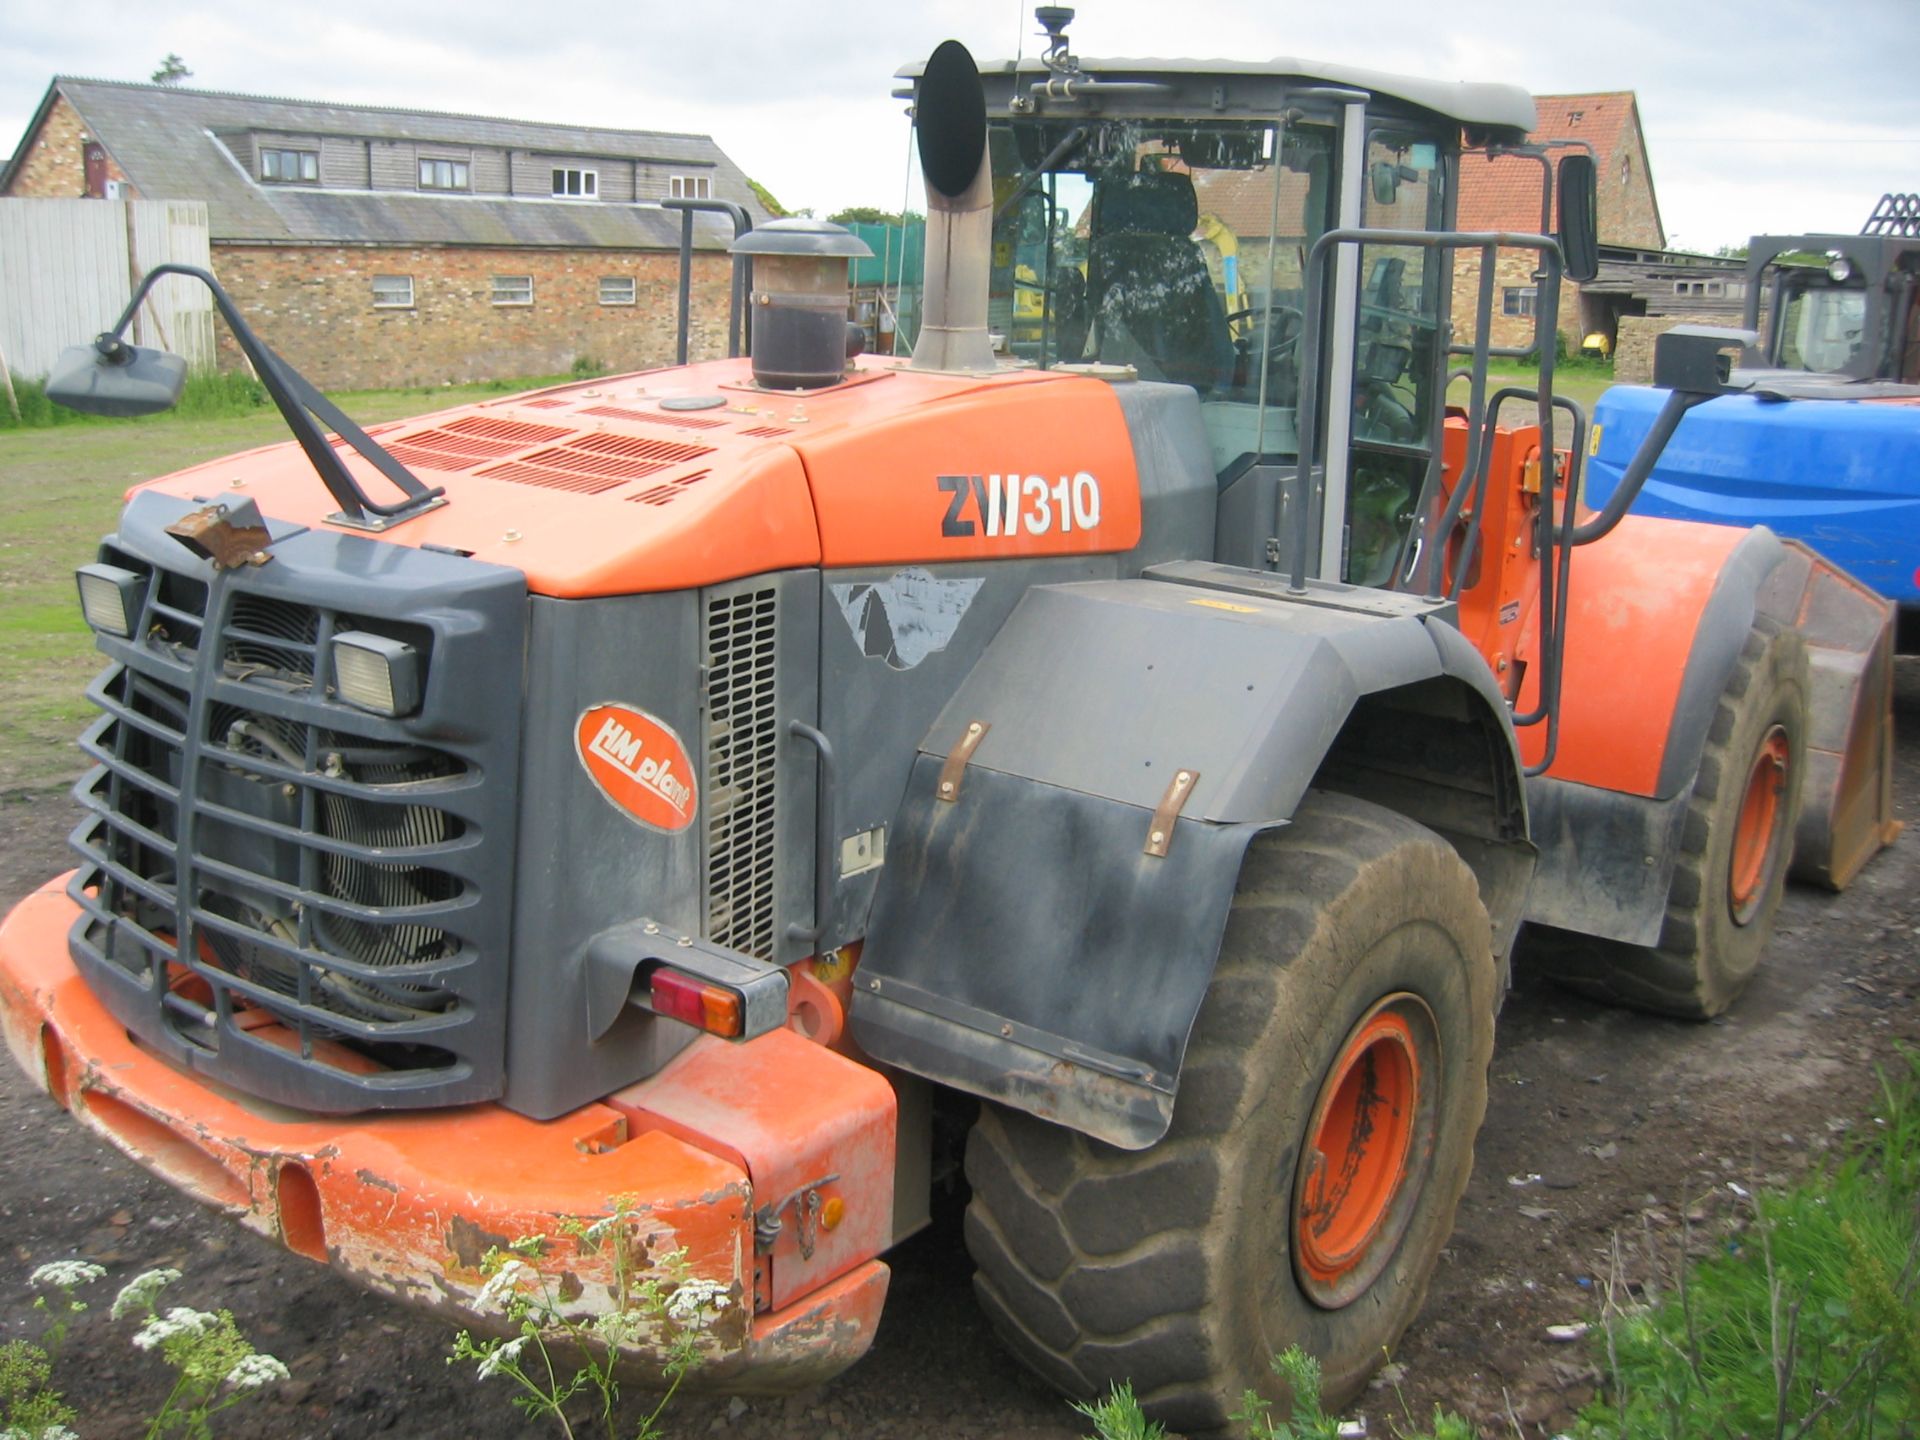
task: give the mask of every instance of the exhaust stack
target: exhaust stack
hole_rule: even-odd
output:
[[[920,79],[916,104],[917,147],[926,187],[928,211],[922,324],[910,367],[917,370],[978,371],[997,368],[987,326],[993,214],[993,197],[986,137],[986,103],[976,63],[963,44],[949,40],[936,47]]]

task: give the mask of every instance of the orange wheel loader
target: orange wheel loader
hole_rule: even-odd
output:
[[[363,432],[215,297],[296,438],[138,486],[77,588],[102,656],[71,873],[25,900],[0,929],[0,1012],[15,1060],[77,1121],[205,1203],[378,1291],[479,1324],[487,1252],[532,1233],[557,1238],[537,1261],[583,1313],[609,1304],[606,1257],[563,1234],[620,1206],[643,1248],[733,1296],[691,1381],[747,1392],[816,1384],[861,1357],[882,1314],[889,1246],[924,1223],[934,1178],[964,1165],[979,1299],[1014,1355],[1072,1396],[1128,1380],[1157,1419],[1209,1434],[1291,1343],[1320,1357],[1330,1405],[1345,1403],[1415,1315],[1468,1176],[1516,932],[1572,985],[1667,1013],[1706,1017],[1732,1003],[1765,951],[1814,754],[1878,780],[1888,732],[1888,607],[1811,552],[1766,533],[1652,520],[1579,505],[1580,414],[1542,376],[1525,425],[1503,428],[1486,376],[1495,249],[1535,254],[1549,340],[1560,278],[1592,267],[1592,165],[1561,159],[1557,236],[1453,232],[1462,154],[1523,146],[1535,113],[1524,91],[1295,63],[1096,61],[1072,54],[1056,7],[1044,57],[981,67],[952,42],[904,72],[928,194],[927,280],[910,357],[848,355],[844,267],[859,241],[825,222],[777,221],[739,237],[751,354],[502,398]],[[178,394],[180,362],[121,340],[126,321],[64,357],[49,389],[80,409],[143,414]],[[1728,334],[1670,335],[1658,363],[1674,398],[1634,472],[1723,376]],[[1467,410],[1447,409],[1456,252],[1481,259]],[[1245,307],[1233,317],[1193,233],[1202,212],[1232,225]],[[1021,284],[1042,293],[1033,323],[995,335]],[[629,1347],[643,1372],[674,1342],[666,1319]],[[1851,820],[1878,846],[1891,826],[1869,803]]]

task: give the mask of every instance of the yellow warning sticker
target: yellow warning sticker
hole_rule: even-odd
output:
[[[1603,426],[1597,423],[1591,428],[1588,450],[1589,457],[1597,457],[1600,450]]]
[[[1194,605],[1241,614],[1257,614],[1261,611],[1256,607],[1216,599],[1193,599],[1188,602]]]

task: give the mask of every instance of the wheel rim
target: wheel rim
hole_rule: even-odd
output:
[[[1437,1032],[1431,1011],[1419,997],[1404,992],[1381,999],[1354,1025],[1325,1075],[1312,1114],[1295,1183],[1292,1232],[1296,1277],[1306,1295],[1326,1309],[1348,1305],[1368,1288],[1391,1259],[1411,1217],[1430,1159],[1437,1067]]]
[[[1729,910],[1734,923],[1745,926],[1758,913],[1772,877],[1786,811],[1784,800],[1789,767],[1790,745],[1785,727],[1776,724],[1764,737],[1755,756],[1740,806],[1729,862]]]

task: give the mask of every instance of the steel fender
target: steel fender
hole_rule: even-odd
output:
[[[1262,593],[1272,577],[1183,566],[1183,578],[1091,582],[1029,591],[928,734],[891,831],[852,1006],[854,1035],[872,1058],[1136,1150],[1155,1142],[1170,1122],[1187,1036],[1211,976],[1246,844],[1292,814],[1362,697],[1486,667],[1451,643],[1458,635],[1400,596],[1305,604]],[[1488,722],[1517,778],[1511,729]],[[971,754],[950,759],[964,736]]]
[[[1716,707],[1758,611],[1760,588],[1787,552],[1773,534],[1628,515],[1608,542],[1575,552],[1558,752],[1550,771],[1527,781],[1539,863],[1526,914],[1531,921],[1633,944],[1657,943],[1677,858],[1678,831]]]

